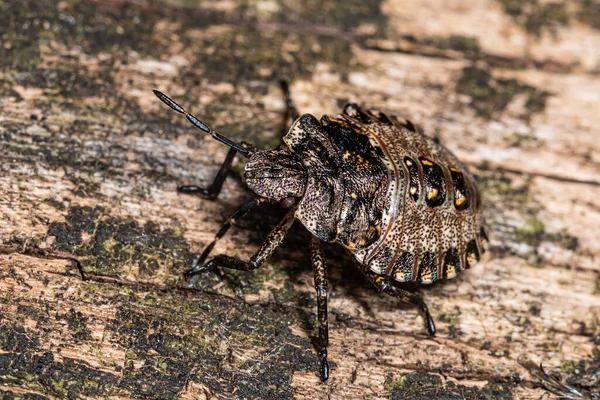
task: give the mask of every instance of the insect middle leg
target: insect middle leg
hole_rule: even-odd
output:
[[[400,299],[404,302],[417,306],[422,314],[426,322],[427,331],[430,336],[434,336],[436,332],[435,324],[426,304],[422,297],[418,295],[397,287],[392,284],[389,277],[384,275],[380,275],[373,272],[366,266],[361,266],[361,269],[372,283],[381,291],[392,296]]]
[[[250,212],[257,205],[267,202],[268,200],[264,198],[256,198],[246,203],[235,212],[218,231],[214,239],[203,251],[200,256],[195,262],[192,268],[185,272],[185,276],[189,277],[206,269],[203,264],[207,258],[217,242],[219,240],[225,235],[231,226]]]
[[[321,377],[322,381],[327,381],[329,377],[329,365],[327,357],[328,341],[328,322],[327,299],[327,288],[328,284],[327,280],[326,267],[320,244],[320,240],[313,236],[310,243],[311,259],[314,277],[314,283],[317,294],[318,326],[319,336],[319,355],[321,359]]]
[[[293,208],[269,234],[259,250],[254,254],[247,263],[237,258],[221,254],[218,255],[204,264],[202,264],[214,246],[216,239],[205,249],[195,266],[184,274],[189,277],[195,274],[220,267],[245,271],[251,271],[262,266],[267,259],[283,241],[295,219],[294,214],[295,210]],[[228,228],[225,224],[217,236],[224,230],[226,232]],[[241,208],[236,215],[243,210]]]

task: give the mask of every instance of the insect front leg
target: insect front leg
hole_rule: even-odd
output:
[[[231,147],[229,150],[224,161],[221,166],[211,185],[207,188],[194,185],[186,185],[177,187],[177,190],[181,193],[200,195],[210,200],[215,200],[222,188],[222,186],[231,169],[232,163],[239,149]],[[246,142],[243,141],[239,144],[250,152],[254,152],[257,151],[254,146]]]
[[[211,200],[216,199],[220,192],[223,184],[231,168],[231,166],[237,152],[235,148],[230,148],[225,159],[213,181],[211,185],[207,188],[194,185],[188,185],[180,186],[176,189],[182,193],[199,195]]]
[[[397,287],[390,283],[390,278],[384,275],[380,275],[373,272],[366,266],[361,266],[362,270],[371,282],[381,291],[392,296],[400,299],[404,302],[417,306],[425,319],[427,330],[430,336],[434,336],[436,332],[435,324],[426,304],[422,297],[418,295]]]
[[[257,150],[253,145],[243,141],[238,143],[230,139],[211,129],[210,127],[195,116],[189,113],[181,106],[168,96],[157,90],[152,91],[158,98],[172,109],[177,112],[184,115],[188,121],[198,129],[209,134],[216,140],[229,146],[230,148],[225,160],[213,182],[209,188],[204,188],[193,185],[182,186],[178,187],[178,191],[185,193],[200,195],[212,200],[216,198],[220,192],[223,183],[229,171],[236,153],[239,152],[248,157]]]
[[[327,280],[326,267],[321,247],[320,240],[313,236],[310,243],[311,259],[314,277],[314,283],[317,294],[318,326],[319,334],[319,355],[321,359],[321,377],[322,381],[327,381],[329,377],[329,365],[327,357],[328,341],[328,322],[327,299],[327,288],[328,284]]]
[[[186,272],[186,276],[191,276],[202,271],[215,269],[216,267],[220,267],[245,271],[251,271],[260,267],[276,249],[283,241],[295,219],[294,214],[295,210],[293,208],[283,219],[269,234],[259,250],[254,254],[247,263],[237,258],[221,254],[216,256],[205,264],[201,266],[200,262],[205,254],[205,252],[207,257],[209,251],[214,247],[214,242],[205,249],[196,266],[190,270]],[[225,225],[217,235],[225,228]]]

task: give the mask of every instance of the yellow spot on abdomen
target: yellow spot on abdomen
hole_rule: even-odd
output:
[[[378,232],[380,235],[381,231],[381,227],[379,226],[370,225],[369,230],[370,234],[372,232]]]

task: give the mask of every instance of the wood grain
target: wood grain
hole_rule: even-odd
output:
[[[327,399],[538,399],[561,394],[550,394],[529,362],[540,365],[585,398],[600,398],[600,275],[597,262],[600,255],[600,42],[598,2],[580,1],[542,2],[409,0],[293,3],[289,1],[234,2],[124,1],[0,1],[0,257],[0,393],[6,398],[35,398]],[[244,162],[239,158],[217,202],[176,194],[178,184],[209,185],[227,150],[169,110],[152,95],[153,87],[165,92],[221,133],[267,148],[280,143],[284,105],[277,80],[288,79],[299,111],[317,115],[336,113],[347,100],[401,114],[446,145],[477,174],[491,235],[490,249],[480,264],[451,281],[421,289],[439,328],[435,339],[428,338],[418,311],[376,292],[339,247],[325,246],[330,279],[330,383],[319,383],[316,350],[316,305],[308,254],[308,235],[298,223],[267,266],[253,274],[222,271],[188,282],[181,275],[229,215],[251,195],[238,177]],[[215,251],[248,259],[284,211],[267,205],[236,225]],[[87,273],[82,281],[76,263]]]

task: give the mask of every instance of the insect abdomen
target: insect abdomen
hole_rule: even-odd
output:
[[[367,113],[374,121],[366,125],[373,145],[382,149],[382,161],[387,168],[390,178],[382,220],[382,234],[379,240],[368,248],[355,254],[358,260],[367,265],[373,272],[390,276],[398,282],[412,281],[430,283],[440,279],[452,278],[478,261],[484,250],[482,244],[484,236],[480,214],[480,201],[474,179],[460,162],[445,148],[418,132],[410,122],[392,117],[384,121],[375,114]]]

